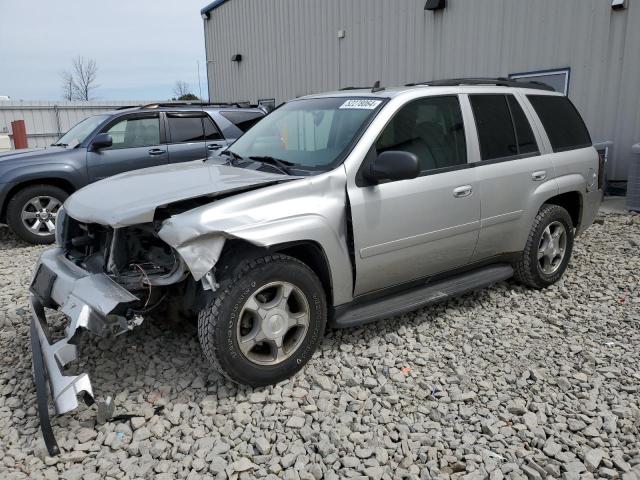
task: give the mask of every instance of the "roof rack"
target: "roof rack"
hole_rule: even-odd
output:
[[[168,108],[175,107],[224,107],[247,108],[258,108],[258,105],[252,105],[248,102],[236,102],[232,103],[222,102],[157,102],[139,106],[144,109]],[[125,108],[131,108],[130,106]]]
[[[338,90],[340,91],[359,90],[371,90],[372,87],[370,86],[358,87],[354,86],[350,86],[348,87],[344,87]]]
[[[453,86],[476,85],[487,85],[520,88],[527,88],[550,91],[555,91],[552,87],[544,83],[535,81],[520,81],[516,79],[509,79],[501,77],[496,78],[469,78],[447,79],[422,82],[412,83],[407,84],[404,86]]]

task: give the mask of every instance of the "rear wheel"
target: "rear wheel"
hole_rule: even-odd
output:
[[[525,249],[520,260],[515,266],[515,276],[518,281],[533,288],[544,288],[558,281],[566,269],[571,256],[574,238],[574,227],[569,213],[562,207],[555,205],[544,205],[537,214],[530,232]]]
[[[32,185],[17,192],[11,199],[7,207],[7,223],[18,237],[27,242],[34,244],[50,244],[55,240],[55,229],[58,212],[69,195],[63,189],[50,185]]]
[[[326,323],[326,301],[321,282],[308,266],[294,258],[283,255],[275,254],[249,261],[239,268],[232,278],[222,281],[220,290],[214,301],[200,312],[198,323],[199,337],[205,356],[220,372],[233,381],[253,386],[263,386],[276,383],[295,374],[310,358],[322,339]]]

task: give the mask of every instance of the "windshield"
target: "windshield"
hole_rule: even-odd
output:
[[[89,117],[80,122],[73,127],[54,144],[57,145],[66,146],[69,145],[76,145],[83,142],[100,124],[112,115],[102,114]]]
[[[272,157],[303,169],[312,169],[326,170],[342,160],[342,156],[367,123],[382,106],[384,100],[376,98],[333,98],[304,99],[291,101],[271,113],[249,130],[230,147],[230,151],[244,158],[259,157]]]

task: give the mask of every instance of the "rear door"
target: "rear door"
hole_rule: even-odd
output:
[[[168,135],[169,163],[178,163],[202,159],[226,146],[223,136],[210,117],[205,112],[166,112],[166,120]]]
[[[89,150],[87,154],[87,168],[90,183],[123,172],[160,165],[168,163],[167,147],[164,143],[164,133],[158,112],[146,112],[119,117],[102,128],[100,133],[108,133],[113,139],[113,146],[97,150]]]
[[[556,191],[555,173],[551,155],[541,153],[541,138],[534,131],[517,94],[511,93],[469,94],[468,99],[474,118],[480,149],[480,161],[475,164],[477,175],[481,205],[481,230],[473,260],[482,260],[508,253],[521,251],[531,226],[533,216],[538,210],[538,197],[547,191],[552,192]]]
[[[385,151],[406,151],[415,154],[420,162],[421,174],[415,179],[387,182],[371,185],[356,180],[356,184],[348,186],[353,231],[356,266],[355,296],[415,280],[462,266],[469,262],[477,241],[480,221],[480,200],[476,190],[475,172],[467,158],[467,139],[458,95],[426,97],[411,101],[399,109],[378,138],[365,162]]]

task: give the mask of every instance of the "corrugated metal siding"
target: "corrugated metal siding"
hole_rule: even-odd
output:
[[[29,148],[44,147],[53,143],[73,126],[82,120],[93,115],[113,110],[120,107],[130,105],[139,105],[151,102],[146,101],[93,101],[89,102],[65,101],[0,101],[0,132],[11,132],[11,121],[24,119],[28,137]]]
[[[297,96],[349,86],[367,86],[380,79],[384,85],[399,85],[415,81],[463,76],[505,76],[511,73],[567,67],[571,68],[570,96],[583,114],[595,140],[613,140],[615,144],[613,161],[608,172],[610,178],[625,179],[632,144],[640,139],[640,4],[630,0],[628,10],[615,12],[605,0],[448,0],[446,10],[437,12],[424,11],[425,0],[232,0],[213,11],[205,24],[208,63],[209,92],[213,100],[236,101],[275,98],[278,103]],[[235,52],[244,55],[241,64],[230,61]],[[346,30],[346,38],[339,40],[337,34],[340,29]]]

